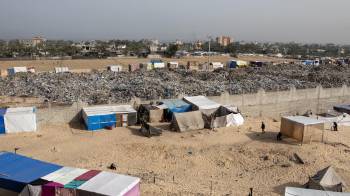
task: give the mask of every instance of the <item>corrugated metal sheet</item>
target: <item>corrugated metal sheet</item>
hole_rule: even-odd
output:
[[[0,134],[5,134],[5,127],[4,120],[4,116],[6,112],[6,109],[4,108],[0,108]]]
[[[0,188],[1,188],[17,192],[20,192],[27,184],[36,180],[48,174],[58,170],[63,167],[61,166],[33,159],[27,157],[12,153],[6,152],[2,152],[0,155]]]

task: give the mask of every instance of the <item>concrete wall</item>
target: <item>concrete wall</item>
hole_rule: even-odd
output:
[[[350,87],[344,86],[340,88],[333,88],[325,89],[321,87],[318,87],[314,89],[305,89],[297,90],[292,87],[289,91],[267,92],[261,90],[257,93],[253,94],[231,95],[224,93],[223,95],[209,98],[219,103],[226,105],[234,105],[238,106],[242,113],[247,116],[255,117],[260,116],[273,117],[277,118],[284,115],[302,114],[310,110],[314,113],[318,113],[325,112],[332,109],[334,105],[345,103],[350,103]],[[64,106],[51,105],[50,103],[46,103],[38,105],[37,117],[39,124],[50,123],[67,123],[79,120],[80,118],[80,110],[88,105],[80,102],[79,102],[72,105]],[[134,105],[138,103],[145,102],[138,99],[133,99],[129,104]],[[34,103],[30,105],[36,105],[33,101],[23,101],[24,97],[20,99],[27,104]]]

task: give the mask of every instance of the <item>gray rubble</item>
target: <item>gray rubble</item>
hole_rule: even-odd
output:
[[[324,88],[337,87],[341,87],[343,84],[350,85],[350,66],[327,65],[315,66],[295,65],[292,64],[288,65],[270,65],[259,68],[250,67],[232,70],[217,70],[213,72],[202,72],[178,69],[176,70],[169,70],[163,69],[144,72],[140,71],[130,73],[128,72],[113,72],[71,73],[56,73],[20,74],[0,79],[0,96],[9,96],[39,97],[52,102],[69,104],[79,100],[92,104],[113,103],[117,103],[128,102],[134,97],[145,99],[173,98],[183,94],[190,95],[201,95],[214,96],[219,95],[226,91],[231,94],[250,93],[256,92],[261,88],[267,91],[287,90],[294,85],[297,89],[308,88],[314,88],[321,84]]]

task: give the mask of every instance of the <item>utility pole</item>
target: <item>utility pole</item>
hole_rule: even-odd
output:
[[[212,37],[210,36],[208,36],[209,40],[208,54],[208,69],[210,65],[210,60],[211,46],[211,41]]]

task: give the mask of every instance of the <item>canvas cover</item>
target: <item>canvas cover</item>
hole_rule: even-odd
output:
[[[350,193],[343,193],[337,192],[325,191],[317,190],[307,189],[291,187],[286,187],[284,196],[350,196]]]
[[[236,113],[230,109],[224,106],[220,106],[220,107],[208,116],[208,115],[203,114],[203,116],[205,123],[205,127],[208,128],[216,128],[234,126],[238,126],[243,125],[244,121],[243,117],[240,113]]]
[[[350,104],[340,104],[342,105],[337,105],[333,107],[334,109],[335,110],[339,112],[350,114]]]
[[[35,108],[31,107],[21,107],[19,108],[8,108],[4,117],[5,131],[7,133],[30,132],[33,132],[37,130],[36,117]]]
[[[142,120],[143,120],[147,122],[154,123],[161,122],[163,119],[164,114],[164,110],[157,107],[153,105],[147,104],[141,104],[138,110],[138,120],[140,124]]]
[[[133,190],[135,186],[139,186],[139,183],[140,179],[135,177],[128,176],[105,172],[102,172],[97,175],[79,187],[77,191],[79,195],[95,195],[95,194],[92,193],[97,193],[96,195],[104,195],[119,196],[123,196],[128,194],[128,192]],[[140,192],[138,191],[133,194],[129,196],[139,196]]]
[[[47,175],[42,177],[41,179],[43,179],[49,181],[55,182],[60,184],[65,185],[72,181],[76,178],[87,172],[89,170],[84,169],[68,167],[64,167],[60,169]]]
[[[346,184],[344,180],[340,177],[334,169],[333,167],[329,166],[324,169],[317,172],[317,174],[312,177],[309,178],[309,181],[307,185],[309,189],[325,190],[329,191],[342,192],[346,186]]]
[[[204,129],[204,122],[202,114],[200,111],[191,111],[193,112],[179,113],[174,113],[172,122],[172,126],[176,131],[183,132],[193,130],[197,130]]]
[[[281,120],[281,124],[280,131],[284,136],[295,139],[296,140],[303,143],[305,142],[318,141],[322,141],[323,138],[324,122],[316,119],[308,118],[310,117],[298,116],[291,116],[287,117],[282,117]]]

